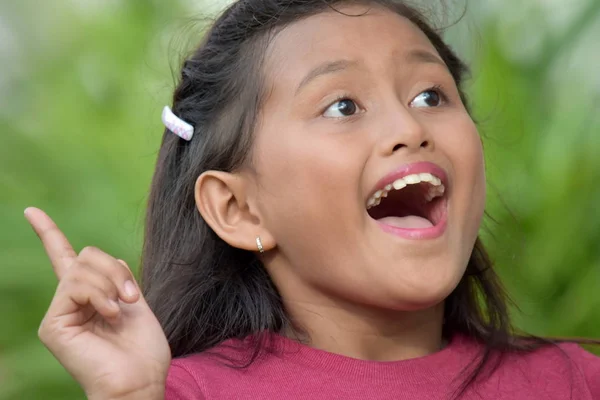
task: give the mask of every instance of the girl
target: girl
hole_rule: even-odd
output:
[[[477,234],[484,210],[485,180],[481,142],[461,87],[466,67],[417,11],[395,0],[241,0],[230,6],[211,28],[199,49],[184,63],[171,110],[164,109],[165,132],[150,193],[142,268],[143,296],[125,263],[91,246],[77,254],[50,218],[38,209],[26,209],[26,215],[42,241],[59,280],[58,290],[40,327],[39,337],[84,389],[89,399],[506,399],[600,399],[600,360],[574,344],[560,344],[512,333],[500,284]]]

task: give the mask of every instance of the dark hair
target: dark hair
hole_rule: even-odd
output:
[[[203,43],[183,64],[180,81],[173,98],[173,112],[195,126],[194,140],[187,142],[165,130],[152,184],[148,207],[142,265],[142,283],[147,301],[165,330],[174,357],[205,351],[229,338],[241,338],[267,331],[280,331],[290,323],[277,290],[255,254],[229,246],[212,231],[197,211],[194,198],[194,183],[201,173],[208,170],[233,171],[251,162],[252,133],[264,93],[261,68],[266,48],[273,35],[289,24],[349,1],[345,0],[241,0],[228,7],[207,33]],[[519,340],[512,332],[507,309],[507,299],[482,242],[477,239],[464,276],[445,303],[444,336],[448,338],[460,332],[484,344],[485,352],[474,362],[472,370],[459,389],[460,394],[489,365],[498,362],[496,355],[513,350],[532,350],[545,342],[541,339]],[[461,87],[467,68],[417,10],[400,1],[390,0],[360,0],[353,3],[381,5],[407,18],[425,33],[450,70],[466,107],[467,99]]]

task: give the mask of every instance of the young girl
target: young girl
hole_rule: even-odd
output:
[[[171,108],[164,111],[165,132],[150,193],[142,268],[143,296],[125,262],[90,246],[77,254],[50,218],[38,209],[28,208],[25,214],[42,241],[59,280],[58,290],[40,327],[40,338],[92,399],[564,399],[600,399],[600,360],[577,345],[518,335],[511,330],[501,287],[478,235],[484,209],[485,185],[482,145],[461,87],[466,68],[417,11],[395,0],[241,0],[230,6],[211,28],[199,49],[184,63]]]

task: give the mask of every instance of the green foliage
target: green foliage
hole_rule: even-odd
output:
[[[0,83],[0,312],[3,322],[0,331],[0,399],[79,399],[84,395],[37,339],[37,328],[53,294],[56,282],[43,250],[21,214],[26,205],[42,207],[56,220],[77,249],[90,243],[135,265],[141,251],[141,228],[147,190],[162,132],[159,117],[162,105],[168,104],[173,82],[170,66],[177,66],[181,54],[173,52],[182,28],[189,25],[181,16],[191,14],[180,1],[113,1],[63,2],[59,7],[40,2],[24,1],[0,5],[0,53],[4,69]],[[565,60],[597,19],[600,2],[583,2],[582,12],[562,32],[539,33],[545,39],[540,51],[525,61],[517,60],[502,41],[500,13],[489,16],[475,13],[481,45],[473,58],[475,74],[470,90],[476,117],[484,138],[490,187],[488,213],[496,220],[487,219],[482,232],[508,288],[523,312],[514,316],[519,328],[541,335],[600,337],[600,186],[595,184],[600,179],[598,99],[598,86],[591,88]]]

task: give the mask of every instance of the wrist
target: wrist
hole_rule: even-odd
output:
[[[148,386],[145,388],[125,393],[117,394],[88,394],[87,399],[90,400],[165,400],[165,384],[157,384]]]

